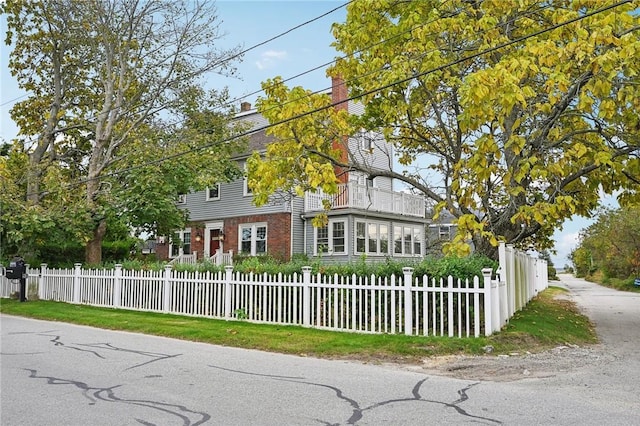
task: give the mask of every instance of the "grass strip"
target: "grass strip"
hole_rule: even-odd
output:
[[[516,352],[537,352],[560,345],[584,345],[596,343],[597,339],[593,325],[569,300],[559,297],[565,290],[555,287],[550,287],[532,300],[522,311],[518,312],[500,332],[488,337],[470,338],[458,338],[337,332],[296,326],[257,324],[244,321],[233,321],[96,307],[48,301],[30,301],[23,303],[10,299],[0,299],[0,313],[53,321],[58,321],[107,329],[127,331],[220,345],[282,353],[326,358],[355,359],[374,362],[398,362],[415,363],[426,357],[457,354],[475,355],[484,354],[486,346],[491,346],[493,355]]]

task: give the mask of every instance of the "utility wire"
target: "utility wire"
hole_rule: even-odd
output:
[[[4,102],[1,105],[0,103],[0,107],[3,107],[9,104],[14,103],[19,100],[27,96],[28,96],[28,94],[24,94],[8,101]]]
[[[339,60],[362,53],[373,47],[386,43],[422,27],[430,24],[440,19],[446,19],[454,17],[465,11],[459,8],[456,12],[441,16],[430,21],[415,26],[386,39],[381,40],[372,44],[355,51],[350,54],[341,56],[333,60],[283,80],[279,83],[275,83],[264,89],[257,90],[249,94],[224,103],[220,108],[228,107],[249,96],[260,93],[275,86],[289,81],[332,64]],[[279,105],[278,107],[284,106],[314,95],[328,92],[332,86],[313,91],[294,99]],[[514,23],[517,20],[527,15],[534,14],[551,7],[552,6],[548,5],[544,7],[526,12],[503,23],[500,25],[506,25]],[[371,76],[387,70],[387,65],[384,65],[379,68],[357,76],[353,79],[362,79],[364,77]],[[431,53],[438,51],[438,47],[434,49],[424,52],[417,58],[406,58],[398,62],[399,63],[422,59]],[[165,123],[164,127],[174,126],[185,122],[187,120],[183,118],[169,123]],[[275,106],[265,111],[265,112],[277,107]],[[352,79],[345,82],[346,83],[354,80]],[[430,34],[435,36],[435,33]]]
[[[408,77],[393,82],[364,92],[356,96],[351,96],[340,102],[340,104],[359,99],[366,96],[374,94],[397,85],[405,83],[417,78],[431,74],[496,51],[512,45],[520,43],[529,39],[555,30],[565,26],[591,17],[620,6],[631,2],[631,0],[624,0],[619,2],[553,25],[551,26],[500,44],[422,72],[416,73]],[[84,179],[77,182],[76,185],[86,183],[93,180],[98,180],[103,178],[112,177],[138,169],[170,160],[192,153],[211,148],[218,144],[230,142],[236,139],[266,130],[272,127],[278,126],[322,111],[336,106],[338,104],[333,104],[313,109],[277,122],[255,128],[241,133],[232,137],[196,148],[184,151],[143,164],[123,169],[91,179]]]
[[[237,53],[223,59],[212,65],[214,67],[221,66],[229,62],[242,56],[246,53],[280,38],[298,29],[323,18],[347,6],[357,0],[349,0],[349,1],[326,12],[320,15],[310,19],[284,31],[270,38],[253,45]],[[29,96],[29,94],[25,94],[0,104],[0,107],[13,103],[25,97]],[[245,98],[261,91],[258,91],[237,99],[241,99]]]

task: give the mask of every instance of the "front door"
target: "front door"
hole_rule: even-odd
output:
[[[221,248],[220,239],[220,229],[210,229],[210,239],[209,250],[210,256],[214,256],[217,252],[217,250]]]

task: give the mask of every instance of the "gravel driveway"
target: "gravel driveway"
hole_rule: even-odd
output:
[[[570,291],[568,295],[594,324],[601,343],[587,347],[561,346],[545,352],[533,354],[515,354],[508,356],[455,356],[425,359],[423,366],[408,367],[432,374],[461,378],[496,381],[510,381],[531,378],[556,377],[567,373],[578,374],[591,374],[595,372],[609,380],[635,384],[640,382],[640,294],[614,290],[565,274],[559,274],[560,281],[553,281],[551,285],[565,287]]]

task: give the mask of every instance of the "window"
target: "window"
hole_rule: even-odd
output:
[[[339,221],[341,222],[332,222],[332,233],[331,238],[333,251],[336,253],[345,253],[346,249],[346,243],[345,222]]]
[[[368,243],[367,252],[374,254],[378,252],[378,225],[370,223],[368,226]]]
[[[388,232],[388,226],[385,224],[380,224],[379,226],[380,248],[380,253],[387,254],[389,253],[389,249],[388,240],[389,237]]]
[[[442,240],[450,240],[450,226],[446,225],[442,225],[440,226],[439,227],[439,239]]]
[[[403,229],[404,249],[404,254],[412,254],[412,238],[413,234],[412,232],[412,228],[408,227],[404,227]]]
[[[346,247],[345,221],[330,221],[328,226],[316,228],[316,244],[315,246],[316,254],[327,253],[338,253],[342,254],[345,253]]]
[[[374,222],[356,222],[356,252],[359,253],[378,254],[385,255],[389,253],[389,248],[388,241],[389,237],[388,233],[389,228],[387,224],[385,224]]]
[[[316,229],[316,254],[325,253],[329,251],[329,230],[328,226],[324,226]]]
[[[252,255],[256,255],[265,254],[267,251],[267,228],[266,224],[245,224],[239,226],[239,244],[240,252]]]
[[[361,130],[358,137],[359,139],[360,147],[364,150],[372,152],[374,147],[375,133],[372,131]]]
[[[215,184],[214,186],[207,188],[206,193],[206,198],[208,201],[213,200],[219,200],[220,198],[220,184]]]
[[[394,254],[415,255],[422,255],[422,229],[418,226],[404,225],[406,226],[394,226]]]
[[[252,195],[252,191],[251,189],[248,185],[248,181],[247,177],[245,177],[243,183],[244,181],[243,195],[246,196],[250,196]]]
[[[414,230],[414,235],[413,240],[414,246],[413,253],[414,255],[418,255],[422,254],[422,232],[421,228],[413,228]]]
[[[366,232],[366,224],[363,222],[356,222],[356,253],[364,253],[366,250],[366,238],[365,240]]]
[[[186,198],[186,194],[178,194],[177,200],[177,204],[186,204],[187,199]]]
[[[186,230],[175,233],[171,240],[169,249],[171,258],[180,256],[184,254],[191,254],[191,234],[190,230]]]
[[[245,171],[243,181],[243,194],[244,196],[248,196],[252,195],[252,191],[248,184],[247,168],[247,164],[245,162],[244,165],[244,169]]]

